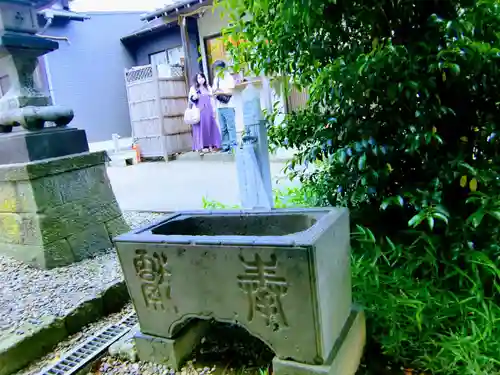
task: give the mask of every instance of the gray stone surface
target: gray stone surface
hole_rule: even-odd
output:
[[[112,249],[91,258],[63,267],[49,270],[32,267],[24,263],[0,254],[0,319],[0,336],[25,322],[36,320],[45,315],[51,315],[61,317],[71,313],[80,303],[93,300],[101,293],[105,292],[102,305],[98,308],[104,315],[113,313],[123,300],[129,300],[127,288],[125,284],[116,252]],[[155,219],[159,215],[131,212],[124,212],[124,218],[131,227],[137,227],[145,225]]]
[[[289,209],[268,211],[208,211],[179,213],[151,226],[117,237],[115,243],[131,297],[138,315],[142,334],[174,339],[178,330],[189,318],[214,319],[218,321],[238,323],[269,346],[279,358],[287,358],[300,363],[315,365],[325,364],[350,314],[351,298],[348,212],[344,209],[312,209],[296,210]]]
[[[33,179],[41,178],[90,167],[102,165],[107,161],[107,154],[104,152],[95,152],[89,153],[85,153],[77,154],[66,157],[53,158],[27,163],[20,163],[0,166],[0,181],[3,182],[9,181],[13,182],[35,180]]]
[[[52,317],[45,317],[35,324],[31,323],[27,323],[20,327],[15,331],[8,335],[0,336],[0,375],[8,375],[24,367],[32,360],[44,354],[68,335],[63,321]]]
[[[0,282],[2,293],[0,293],[0,374],[7,375],[51,350],[50,345],[45,346],[45,334],[50,333],[55,342],[63,338],[58,330],[54,331],[50,324],[56,318],[63,322],[68,335],[82,331],[83,326],[120,310],[130,300],[115,251],[110,251],[90,259],[61,268],[50,270],[37,269],[0,255]],[[159,216],[152,214],[127,212],[123,215],[131,227],[143,226]],[[94,333],[111,322],[102,319]],[[64,352],[76,343],[73,339],[73,345],[58,348],[58,353]],[[40,346],[30,350],[30,343],[38,342]],[[30,373],[37,373],[45,366],[41,365],[37,371],[26,370]],[[85,328],[83,338],[88,337],[89,331]],[[5,362],[9,364],[6,368],[2,368]],[[52,363],[53,357],[48,360]]]
[[[138,356],[134,337],[139,331],[139,325],[137,324],[136,326],[132,327],[130,331],[124,336],[117,341],[109,347],[108,352],[110,356],[115,357],[131,362],[137,362]]]
[[[96,296],[83,301],[77,306],[70,310],[68,314],[64,318],[65,325],[68,335],[72,335],[78,333],[82,327],[94,322],[98,321],[103,315],[103,305],[104,299],[100,296]],[[122,307],[123,303],[117,304]]]
[[[16,131],[12,133],[4,134],[0,134],[0,165],[5,164],[22,163],[49,158],[60,157],[73,154],[87,152],[89,149],[85,132],[84,130],[72,128],[63,128],[55,127],[33,132],[23,131]]]
[[[103,153],[89,153],[22,164],[0,165],[0,176],[6,177],[0,183],[0,253],[42,268],[50,268],[62,266],[87,258],[112,247],[111,237],[126,230],[126,226],[106,173]]]
[[[31,265],[35,265],[39,267],[48,269],[73,263],[75,259],[70,246],[66,240],[64,239],[44,245],[37,245],[15,244],[0,242],[0,254],[5,255],[27,264]]]
[[[109,249],[113,247],[110,237],[106,229],[105,224],[98,224],[96,225],[89,225],[83,230],[67,237],[67,240],[73,252],[76,262],[93,256],[105,249]]]
[[[46,316],[35,319],[0,335],[0,375],[9,375],[23,368],[31,362],[50,351],[56,345],[70,335],[77,333],[86,325],[96,321],[108,312],[118,312],[129,302],[128,295],[120,292],[125,289],[124,281],[119,281],[112,284],[102,293],[82,302],[62,317]],[[113,309],[105,309],[104,306],[113,304]]]
[[[364,312],[359,307],[355,307],[351,312],[350,316],[337,340],[327,363],[322,365],[312,365],[299,363],[292,361],[280,359],[276,356],[273,361],[273,374],[280,375],[355,375],[360,363],[366,341],[366,325]]]
[[[106,229],[111,239],[119,235],[124,234],[130,230],[130,228],[128,224],[124,221],[122,215],[119,216],[105,223]]]
[[[69,124],[74,117],[74,113],[72,109],[66,107],[47,105],[43,103],[50,103],[50,99],[48,96],[45,100],[40,101],[41,97],[37,97],[35,101],[37,104],[25,106],[21,108],[12,109],[4,111],[0,111],[0,128],[2,133],[10,133],[14,127],[22,126],[25,129],[30,131],[37,132],[43,129],[48,121],[58,127],[64,127]],[[28,104],[26,103],[18,102],[21,104]],[[0,99],[0,104],[1,106],[2,99]]]
[[[193,350],[201,341],[208,330],[210,325],[208,321],[199,320],[189,325],[189,329],[183,330],[173,339],[169,339],[156,336],[148,335],[138,332],[135,335],[135,340],[138,357],[143,361],[148,361],[161,364],[165,364],[174,369],[180,369]]]

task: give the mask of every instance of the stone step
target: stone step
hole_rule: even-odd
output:
[[[182,161],[199,161],[222,162],[235,162],[235,155],[231,153],[216,152],[214,153],[206,153],[202,156],[197,152],[189,152],[185,153],[179,154],[171,158],[171,160]],[[293,157],[294,153],[293,151],[283,150],[279,150],[279,151],[270,155],[270,162],[287,162]]]
[[[111,152],[108,151],[108,155],[110,159],[108,163],[109,166],[114,167],[123,167],[137,164],[139,162],[137,159],[135,150],[131,150],[129,151],[122,151],[117,153]]]

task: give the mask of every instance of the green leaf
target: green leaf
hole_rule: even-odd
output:
[[[434,228],[434,226],[435,222],[433,217],[428,217],[427,219],[429,227],[431,230],[431,232]]]
[[[483,210],[479,210],[477,211],[471,215],[469,217],[467,220],[469,222],[476,228],[480,225],[484,217],[485,213]]]
[[[494,211],[489,211],[489,214],[496,219],[500,221],[500,211],[496,211],[496,210]]]
[[[456,75],[459,75],[460,73],[460,66],[457,64],[452,64],[450,67],[451,72]]]
[[[366,158],[366,153],[365,153],[359,158],[358,163],[358,168],[360,171],[364,170],[366,165],[366,161],[367,157]]]
[[[413,81],[408,81],[407,83],[409,87],[410,87],[415,90],[418,90],[419,86],[417,82]]]
[[[390,85],[387,91],[388,97],[392,102],[397,96],[397,86],[395,85]]]
[[[380,206],[380,209],[385,210],[386,210],[389,205],[390,205],[392,201],[392,197],[391,197],[384,199],[384,200]]]
[[[345,151],[344,150],[340,150],[339,153],[339,161],[341,164],[345,164],[347,157],[347,155]]]
[[[412,227],[416,227],[417,226],[425,219],[426,215],[426,213],[424,212],[420,212],[412,217],[408,222],[408,226]]]
[[[401,206],[399,207],[403,207],[404,205],[404,201],[403,197],[399,196],[396,197],[397,203]]]
[[[446,223],[447,225],[448,223],[448,217],[443,214],[444,213],[439,212],[435,212],[433,216],[434,216],[434,218],[438,219]]]

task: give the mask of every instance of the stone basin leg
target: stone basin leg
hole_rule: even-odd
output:
[[[136,333],[135,338],[137,353],[141,361],[145,361],[167,365],[171,368],[177,371],[200,343],[202,339],[207,332],[210,326],[209,321],[200,320],[182,330],[174,339],[168,339],[145,334],[140,332]]]
[[[365,323],[365,316],[363,311],[358,307],[354,307],[349,318],[344,327],[333,349],[327,364],[318,366],[280,359],[276,356],[273,360],[273,375],[354,375],[358,369],[366,340]]]

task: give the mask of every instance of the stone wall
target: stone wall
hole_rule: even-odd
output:
[[[0,253],[42,268],[50,268],[67,265],[84,259],[104,250],[112,248],[111,238],[128,230],[111,187],[105,168],[105,160],[106,156],[104,152],[78,154],[70,156],[23,164],[15,164],[0,166]]]

